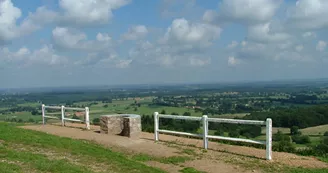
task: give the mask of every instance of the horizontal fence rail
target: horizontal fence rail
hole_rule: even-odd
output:
[[[65,121],[82,122],[86,124],[86,129],[90,130],[89,110],[89,108],[88,107],[82,108],[76,108],[61,106],[47,106],[43,104],[42,105],[42,116],[43,124],[45,124],[45,118],[54,119],[61,119],[61,122],[62,126],[65,126]],[[74,119],[70,118],[65,118],[65,110],[71,110],[80,111],[84,111],[85,113],[85,119],[83,120]],[[61,111],[61,118],[60,118],[53,116],[49,116],[45,115],[45,110],[48,109],[60,109]]]
[[[208,139],[215,139],[232,141],[241,142],[245,142],[249,143],[265,145],[266,147],[266,159],[271,161],[272,157],[272,121],[269,117],[266,121],[251,120],[225,119],[219,118],[208,118],[206,114],[201,117],[180,116],[174,115],[166,115],[160,114],[156,111],[154,114],[154,129],[155,141],[159,141],[159,133],[173,134],[180,135],[203,138],[203,147],[208,150]],[[260,141],[248,139],[236,138],[220,136],[216,136],[210,135],[208,133],[208,122],[238,124],[259,125],[266,126],[266,141]],[[195,134],[191,133],[174,131],[168,130],[164,130],[159,128],[159,118],[171,119],[182,120],[198,121],[202,122],[202,126],[203,134]]]

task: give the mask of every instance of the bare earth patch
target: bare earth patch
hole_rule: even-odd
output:
[[[25,126],[21,128],[40,131],[55,135],[77,139],[90,140],[111,148],[111,149],[126,152],[147,154],[156,157],[188,156],[193,159],[180,164],[181,166],[192,167],[200,171],[204,171],[210,173],[225,172],[232,172],[236,173],[243,172],[261,172],[255,163],[260,163],[269,167],[273,163],[278,165],[284,165],[296,167],[315,168],[328,168],[327,164],[314,158],[298,156],[294,154],[286,153],[273,152],[273,161],[265,161],[265,150],[248,147],[228,145],[214,142],[209,142],[209,150],[207,151],[202,150],[202,140],[198,139],[192,139],[160,134],[160,138],[161,142],[154,142],[154,136],[150,133],[141,133],[141,139],[135,140],[124,137],[97,133],[100,127],[92,126],[92,130],[88,131],[77,128],[63,127],[55,125],[33,125],[31,126]],[[175,172],[182,169],[179,165],[165,164],[153,161],[147,162],[145,163],[148,165],[160,168],[169,172]],[[66,124],[71,126],[75,126],[75,124]]]

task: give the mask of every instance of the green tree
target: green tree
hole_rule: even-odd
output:
[[[189,112],[184,112],[183,116],[191,116],[191,113]]]
[[[30,118],[28,121],[28,122],[33,123],[35,122],[34,119]]]
[[[166,114],[166,111],[164,109],[159,113],[162,114]]]
[[[324,134],[324,136],[327,136],[328,138],[328,132],[327,130]]]
[[[229,132],[229,136],[232,137],[238,138],[240,135],[238,128],[237,130],[234,130]]]
[[[292,137],[292,141],[296,143],[297,144],[305,144],[310,143],[310,139],[309,136],[303,135],[293,135]]]
[[[94,118],[92,121],[93,124],[96,125],[100,125],[100,119],[98,118]]]
[[[32,113],[30,114],[34,115],[38,115],[38,111],[36,110],[34,110],[30,112]]]
[[[301,135],[301,131],[300,133],[299,128],[298,126],[292,126],[290,129],[290,134],[293,135]]]
[[[279,130],[278,131],[275,135],[274,133],[272,138],[273,140],[274,141],[289,141],[290,143],[290,137],[288,135],[284,134]]]

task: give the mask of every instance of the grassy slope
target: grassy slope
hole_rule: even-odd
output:
[[[101,146],[90,142],[79,140],[75,140],[68,138],[64,138],[33,131],[17,128],[10,124],[0,123],[0,161],[0,170],[7,172],[24,172],[27,170],[31,171],[50,172],[95,172],[91,169],[92,165],[88,166],[84,166],[84,162],[87,165],[91,163],[103,165],[104,169],[101,170],[104,172],[141,172],[139,173],[150,172],[159,173],[163,171],[145,165],[139,162],[130,159],[125,155],[112,151]]]
[[[302,132],[302,134],[307,135],[323,135],[327,130],[328,132],[328,123],[327,125],[323,125],[319,126],[311,127],[299,130]]]
[[[187,151],[194,157],[188,158],[181,157],[163,158],[156,158],[144,155],[136,155],[132,156],[126,155],[112,151],[101,146],[88,141],[81,140],[77,140],[50,135],[45,133],[28,130],[18,128],[12,124],[0,122],[0,170],[3,172],[56,172],[60,173],[63,172],[81,173],[86,172],[136,172],[159,173],[164,171],[147,166],[141,162],[152,160],[167,164],[183,163],[186,159],[190,159],[194,158],[196,153],[190,149]],[[281,172],[304,172],[321,173],[328,172],[324,169],[315,169],[293,168],[287,167]],[[256,164],[253,168],[260,168],[265,172],[273,172],[275,171],[270,169],[277,166],[274,164],[265,166],[261,164],[255,158]],[[180,172],[191,173],[199,172],[192,168],[184,167]],[[249,166],[250,162],[243,163]],[[327,160],[323,158],[322,160],[327,162]],[[185,152],[188,150],[182,150]]]

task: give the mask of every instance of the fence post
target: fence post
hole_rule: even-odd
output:
[[[203,123],[202,121],[203,127],[203,145],[204,149],[208,149],[208,137],[207,139],[208,131],[208,123],[207,119],[208,117],[207,115],[203,115],[202,119]]]
[[[46,105],[42,104],[42,111],[41,109],[42,113],[42,120],[44,126],[45,124],[45,106]]]
[[[159,119],[158,115],[159,113],[158,112],[154,112],[154,129],[155,141],[158,141],[159,139],[159,135],[158,131],[159,127]]]
[[[85,107],[85,119],[86,123],[85,121],[86,125],[86,129],[89,130],[90,130],[90,126],[89,113],[89,108],[87,107]]]
[[[65,120],[64,122],[65,116],[65,108],[62,104],[61,109],[61,120],[62,126],[65,126]]]
[[[271,118],[267,118],[266,121],[266,158],[267,160],[271,160],[272,158],[272,120]]]

